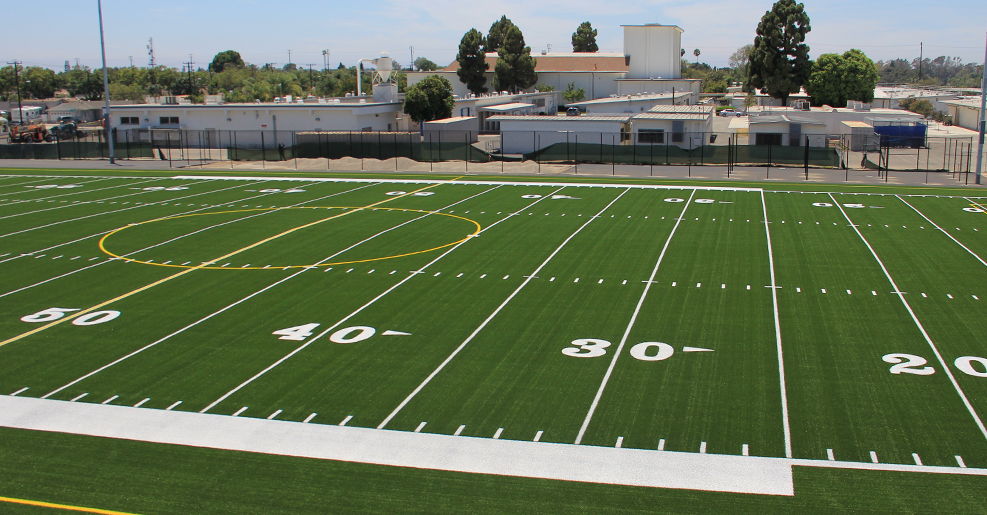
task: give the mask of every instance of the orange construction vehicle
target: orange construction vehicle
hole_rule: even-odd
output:
[[[46,127],[42,122],[38,124],[21,126],[14,125],[10,127],[10,133],[9,138],[12,143],[31,143],[43,141],[50,142],[54,140],[53,135],[49,133]]]

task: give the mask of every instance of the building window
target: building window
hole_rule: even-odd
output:
[[[684,143],[684,121],[678,120],[672,120],[672,135],[671,139],[672,143]]]
[[[163,125],[171,124],[176,125],[180,123],[178,117],[160,117],[160,124]]]
[[[773,145],[780,146],[782,143],[782,134],[778,133],[757,133],[755,139],[755,145]]]
[[[545,105],[545,99],[543,98],[537,98],[539,99],[534,99],[534,105],[537,107],[544,107]]]
[[[121,117],[120,120],[121,125],[137,125],[140,123],[138,117]]]
[[[638,143],[643,144],[664,144],[664,130],[660,129],[641,129],[638,133]]]

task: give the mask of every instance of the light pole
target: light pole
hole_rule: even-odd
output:
[[[979,129],[979,138],[976,171],[976,184],[981,184],[981,180],[983,167],[984,143],[985,139],[985,130],[987,130],[987,49],[985,49],[984,73],[983,73],[980,114]]]
[[[328,67],[328,57],[330,53],[330,49],[325,49],[321,51],[324,58],[324,72],[327,71]]]
[[[110,164],[115,164],[114,147],[114,143],[111,130],[111,123],[110,108],[108,86],[108,77],[106,65],[105,47],[101,6],[101,0],[97,0],[98,6],[100,33],[100,38],[103,68],[103,78],[105,107],[104,122],[104,129],[109,145],[109,160]]]

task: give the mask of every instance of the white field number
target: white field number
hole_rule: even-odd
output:
[[[927,362],[925,358],[911,354],[897,353],[883,355],[883,361],[894,364],[889,370],[893,374],[932,375],[936,370],[930,366],[925,366]],[[955,359],[954,364],[958,370],[966,374],[974,377],[987,378],[987,358],[971,356],[963,356]]]
[[[967,208],[963,208],[963,211],[974,213],[983,213],[984,211],[983,209],[972,207],[965,207]]]
[[[62,318],[68,313],[81,310],[78,308],[61,308],[53,307],[28,315],[21,317],[21,321],[31,323],[41,323],[54,321]],[[95,311],[79,316],[72,320],[72,324],[78,326],[86,326],[95,325],[110,321],[117,318],[121,315],[121,311],[111,310],[103,310],[101,311]]]
[[[599,339],[579,339],[571,341],[572,347],[563,348],[562,353],[567,356],[585,358],[601,357],[607,353],[606,349],[612,345],[610,341]],[[643,342],[635,345],[630,349],[631,356],[642,361],[661,361],[673,356],[674,350],[671,345],[661,342]]]
[[[376,328],[365,326],[354,326],[340,329],[334,332],[329,336],[329,340],[338,344],[346,344],[355,343],[366,340],[373,336],[376,332]],[[275,331],[271,334],[279,336],[280,340],[303,341],[313,334],[313,330],[322,324],[316,323],[311,323],[303,325],[290,327]]]

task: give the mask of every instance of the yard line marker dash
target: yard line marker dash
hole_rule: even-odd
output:
[[[574,281],[574,283],[578,283],[579,282],[579,278],[576,278]]]
[[[511,276],[507,275],[506,275],[502,278],[505,280],[509,278]]]
[[[593,416],[615,367],[622,350],[626,343],[644,303],[677,229],[681,225],[681,220],[677,220],[666,240],[644,289],[640,297],[607,369],[603,377],[574,442],[576,446],[580,444]],[[684,205],[678,218],[683,218],[697,192],[694,188],[688,200]]]
[[[344,426],[350,421],[354,418],[353,417],[352,415],[349,415],[343,419],[338,425],[340,426]]]
[[[848,289],[846,290],[847,294],[852,294],[852,291]]]
[[[827,459],[830,461],[835,461],[835,459],[834,452],[832,448],[827,448]]]
[[[796,290],[796,292],[801,292],[801,291],[800,287],[797,287]]]
[[[922,292],[921,294],[923,298],[927,298],[927,297],[926,293]]]
[[[414,431],[416,433],[420,433],[422,429],[426,426],[427,422],[424,422],[424,421],[420,423]]]
[[[486,277],[488,275],[486,274],[482,274],[480,277],[481,279]]]
[[[871,292],[873,296],[876,296],[877,295],[876,291],[872,290]]]
[[[553,282],[555,279],[555,277],[551,277],[550,282]]]
[[[978,300],[979,300],[979,297],[976,295],[972,295],[973,299]]]
[[[459,273],[456,277],[458,278],[463,276],[464,275],[463,273]]]
[[[598,284],[602,284],[604,280],[602,279],[601,278],[598,282]]]
[[[244,406],[232,414],[233,417],[237,417],[238,416],[247,410],[249,408],[246,406]]]
[[[182,401],[177,401],[165,409],[168,411],[172,410],[176,407],[182,403]]]
[[[742,455],[745,456],[749,456],[749,444],[743,444],[742,447]]]
[[[627,284],[627,280],[623,280],[622,285],[626,285]]]
[[[700,451],[699,449],[700,454],[705,454],[707,449],[707,442],[703,441],[702,440],[700,447]]]
[[[539,442],[541,438],[543,435],[544,431],[540,430],[538,430],[533,440],[535,442]]]
[[[675,287],[677,283],[676,282],[672,282],[672,287]]]
[[[144,398],[144,399],[140,401],[133,406],[134,407],[136,408],[141,406],[151,399],[149,398]]]
[[[701,283],[697,283],[696,286],[698,288],[700,288],[701,287]]]
[[[453,437],[454,436],[460,436],[465,428],[467,426],[465,425],[460,425],[454,433]]]
[[[912,453],[912,457],[914,461],[917,466],[923,466],[922,460],[921,460],[920,456],[916,453]]]
[[[879,463],[877,455],[875,451],[870,451],[870,456],[872,463]]]
[[[824,288],[822,288],[821,291],[824,295],[826,293],[826,289]]]
[[[751,286],[749,283],[746,287],[747,290],[751,290]]]
[[[75,402],[83,398],[88,395],[88,392],[86,392],[70,400],[70,402]]]
[[[30,388],[28,387],[24,387],[8,395],[11,396],[16,396],[21,393],[28,390]]]
[[[665,438],[664,440],[663,438],[659,440],[659,444],[657,448],[658,451],[663,451],[665,446]]]
[[[503,432],[504,428],[500,427],[502,428],[498,428],[493,437],[493,439],[499,439],[501,436]]]
[[[953,296],[951,294],[947,294],[947,296],[949,299],[953,299]]]
[[[113,396],[109,398],[102,402],[100,403],[104,405],[108,404],[119,397],[119,395],[113,395]]]
[[[623,436],[618,436],[618,437],[615,444],[615,448],[620,448],[622,447],[623,439],[624,439]]]
[[[303,423],[308,423],[318,414],[314,412],[313,412],[303,420]]]
[[[721,284],[721,289],[725,289],[725,283],[723,284]]]
[[[959,467],[963,468],[967,468],[967,466],[964,461],[962,457],[959,455],[955,455],[954,457]]]
[[[267,420],[271,420],[278,416],[284,410],[279,409],[277,410],[267,417]]]

